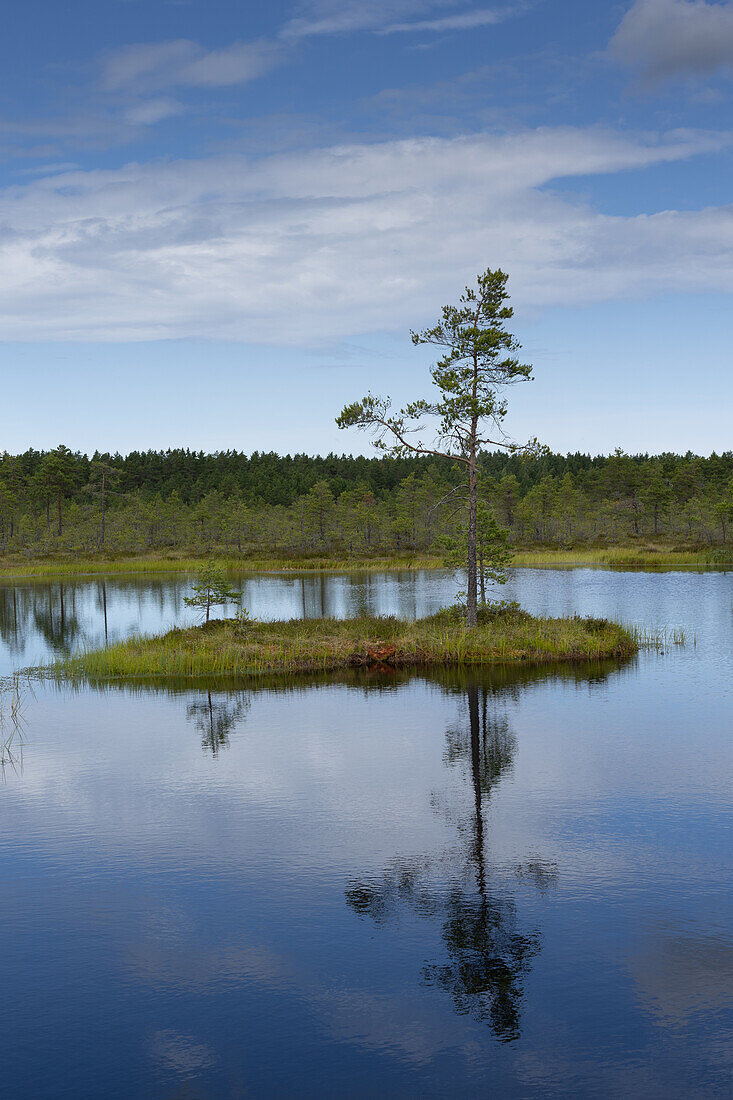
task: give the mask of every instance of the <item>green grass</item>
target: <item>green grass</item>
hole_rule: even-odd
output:
[[[627,628],[639,648],[665,650],[673,646],[686,647],[690,638],[686,629],[682,626],[647,627],[636,624],[631,624]],[[697,635],[693,633],[691,639],[693,646],[697,646]]]
[[[652,546],[567,549],[546,549],[516,550],[511,564],[521,567],[547,567],[588,565],[661,567],[733,564],[733,548],[714,548],[683,550]]]
[[[395,554],[378,557],[343,556],[337,553],[319,556],[275,556],[224,555],[214,552],[208,555],[194,555],[172,551],[154,554],[103,554],[91,556],[61,555],[35,559],[12,557],[0,558],[0,578],[39,578],[93,575],[171,573],[197,573],[213,557],[222,568],[231,573],[330,571],[334,572],[432,569],[445,567],[441,555],[422,553]],[[551,567],[583,565],[661,567],[718,565],[733,564],[733,548],[679,549],[650,545],[619,547],[564,549],[516,549],[512,564],[518,567]]]
[[[306,620],[242,625],[233,620],[217,620],[203,626],[173,630],[161,636],[136,636],[122,643],[59,660],[45,670],[50,676],[93,681],[115,678],[134,678],[247,677],[280,672],[297,673],[329,671],[375,664],[368,651],[381,647],[395,647],[389,662],[396,667],[464,666],[519,662],[539,663],[598,660],[630,656],[639,648],[630,630],[604,619],[563,618],[535,618],[516,608],[484,613],[479,627],[469,630],[456,609],[447,609],[421,621],[409,622],[390,617]]]
[[[226,571],[240,574],[249,572],[374,571],[405,569],[410,570],[443,567],[443,559],[434,555],[414,554],[368,558],[332,556],[292,558],[233,556],[213,553],[206,556],[183,556],[172,553],[168,555],[149,555],[78,557],[52,557],[40,559],[0,559],[0,578],[26,578],[95,575],[169,573],[197,573],[212,559]]]

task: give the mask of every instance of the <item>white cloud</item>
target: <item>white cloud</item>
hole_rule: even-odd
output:
[[[511,136],[478,135],[450,140],[430,139],[347,146],[255,160],[232,156],[55,175],[0,192],[0,336],[6,339],[128,340],[196,336],[281,344],[311,344],[370,332],[403,330],[430,320],[438,307],[487,264],[510,271],[512,293],[519,307],[579,303],[672,290],[733,290],[733,210],[725,208],[628,217],[604,216],[585,204],[553,195],[545,186],[557,178],[632,169],[712,151],[726,143],[727,137],[687,132],[653,142],[608,132],[567,128],[531,131]]]
[[[437,9],[455,9],[455,0],[313,0],[301,5],[301,14],[287,23],[282,29],[276,41],[264,39],[251,42],[238,42],[219,50],[207,50],[196,42],[186,39],[129,45],[106,55],[102,67],[102,86],[107,91],[145,93],[175,86],[223,86],[252,80],[266,73],[282,60],[287,41],[321,35],[370,31],[387,34],[404,31],[445,31],[471,29],[500,22],[523,10],[524,0],[503,8],[454,10],[434,18],[419,18]]]
[[[151,125],[180,113],[183,108],[177,102],[168,98],[156,98],[136,103],[124,111],[124,121],[131,125]]]
[[[508,10],[482,9],[475,9],[466,12],[434,19],[392,24],[385,27],[380,33],[387,34],[402,32],[413,32],[422,31],[445,32],[474,29],[479,27],[498,24],[517,12]]]
[[[312,0],[300,5],[302,14],[288,22],[280,34],[284,38],[299,38],[317,35],[347,33],[383,26],[390,22],[415,13],[422,13],[431,6],[429,0],[369,0]]]
[[[206,52],[192,61],[182,72],[182,82],[199,86],[223,86],[252,80],[271,70],[281,60],[281,49],[276,43],[264,41],[236,43],[223,49]]]
[[[137,44],[124,47],[107,55],[103,64],[102,81],[105,88],[110,91],[116,91],[146,84],[149,79],[158,80],[161,73],[175,72],[190,62],[192,54],[196,52],[196,45],[188,40],[178,40],[152,44]]]
[[[373,31],[384,33],[409,30],[452,30],[467,29],[496,22],[508,17],[518,7],[499,10],[472,10],[449,14],[430,19],[419,18],[435,10],[455,9],[457,0],[363,0],[311,0],[301,5],[301,14],[286,25],[281,34],[282,38],[302,38],[311,36]]]
[[[353,0],[343,3],[332,0],[312,0],[301,6],[302,14],[285,25],[276,40],[237,42],[218,50],[208,50],[196,42],[186,39],[129,45],[105,55],[101,67],[101,89],[112,97],[123,98],[121,119],[128,126],[152,125],[182,111],[182,106],[169,98],[144,98],[175,87],[215,88],[247,82],[262,76],[280,63],[294,40],[317,35],[343,33],[367,30],[382,34],[410,31],[450,31],[471,29],[499,22],[522,9],[518,1],[512,9],[471,9],[430,19],[413,18],[412,22],[394,22],[405,17],[416,17],[437,8],[445,9],[452,0]]]
[[[66,172],[76,170],[78,166],[72,162],[58,162],[42,164],[19,170],[19,175],[35,176],[42,175],[49,175],[60,172]]]
[[[617,60],[639,71],[646,80],[654,82],[680,75],[705,75],[733,66],[733,3],[709,3],[704,0],[637,0],[624,17],[609,45],[609,53]]]
[[[274,67],[280,61],[281,51],[277,44],[269,41],[242,42],[233,44],[220,50],[208,51],[193,41],[182,39],[160,43],[131,45],[108,55],[103,63],[102,84],[106,91],[144,93],[174,86],[224,86],[245,82],[259,77]]]

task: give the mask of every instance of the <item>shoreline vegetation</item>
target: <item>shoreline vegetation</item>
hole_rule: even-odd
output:
[[[288,555],[224,555],[213,553],[206,556],[173,552],[167,553],[118,555],[104,554],[82,557],[75,555],[56,555],[34,558],[0,557],[0,580],[93,575],[162,573],[197,573],[211,560],[227,572],[238,574],[265,572],[345,572],[435,569],[446,568],[444,556],[439,554],[409,553],[370,557],[337,554],[292,556]],[[661,545],[561,548],[515,548],[509,566],[520,568],[604,566],[609,567],[659,567],[733,566],[733,549],[665,547]]]
[[[633,630],[601,618],[537,618],[511,604],[480,609],[478,627],[468,628],[459,608],[447,608],[428,618],[410,622],[391,617],[364,617],[344,620],[328,619],[265,622],[220,618],[192,628],[175,628],[160,636],[136,636],[118,644],[60,659],[42,670],[47,677],[75,681],[131,680],[237,676],[245,679],[271,673],[307,673],[366,667],[376,671],[443,666],[479,666],[522,663],[539,665],[551,663],[596,661],[634,656],[641,643]]]

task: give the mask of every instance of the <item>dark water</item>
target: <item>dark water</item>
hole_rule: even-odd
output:
[[[531,610],[611,614],[652,626],[683,625],[689,644],[621,665],[395,678],[361,676],[267,683],[241,691],[203,685],[171,692],[40,688],[25,700],[25,734],[6,748],[0,812],[4,1018],[3,1096],[40,1098],[313,1096],[728,1097],[733,1074],[732,708],[733,574],[521,571],[507,588]],[[363,607],[409,614],[431,610],[456,588],[446,575],[400,578],[263,578],[252,582],[244,600],[254,613],[348,613]],[[3,598],[2,633],[8,666],[104,636],[97,583],[65,590],[62,630],[57,587],[27,586]],[[173,622],[181,599],[173,582],[110,582],[106,586],[108,634]]]

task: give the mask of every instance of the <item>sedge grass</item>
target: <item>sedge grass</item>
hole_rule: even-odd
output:
[[[681,626],[646,627],[635,624],[630,624],[626,628],[639,648],[665,650],[673,647],[685,647],[690,639],[687,630]],[[697,636],[693,633],[691,640],[695,648],[697,644]]]
[[[265,572],[341,572],[437,569],[446,567],[442,555],[426,553],[393,554],[376,557],[345,556],[338,553],[315,556],[224,554],[213,550],[204,556],[175,551],[153,554],[135,554],[63,555],[34,558],[8,557],[0,560],[0,578],[39,578],[96,575],[168,573],[197,573],[212,559],[227,572],[238,574]],[[674,549],[651,545],[645,546],[563,549],[516,549],[511,564],[515,567],[575,567],[588,565],[648,568],[718,565],[733,565],[733,551],[725,548],[691,549]]]
[[[519,567],[547,567],[591,565],[645,567],[668,567],[718,565],[733,565],[733,550],[718,548],[683,550],[651,546],[597,548],[516,550],[511,565]]]
[[[213,553],[206,556],[150,555],[131,556],[69,557],[53,557],[33,560],[10,559],[0,560],[0,578],[65,577],[70,576],[162,573],[197,573],[212,560],[226,572],[237,574],[264,572],[329,572],[407,570],[443,568],[443,557],[424,554],[398,555],[370,558],[327,556],[315,558],[259,557],[232,556]]]
[[[369,665],[374,659],[369,650],[395,647],[389,659],[393,667],[463,666],[521,662],[537,664],[567,661],[592,661],[630,656],[639,648],[630,630],[604,619],[563,618],[535,618],[520,610],[488,618],[473,630],[451,609],[412,623],[392,617],[366,617],[347,620],[325,619],[250,623],[244,627],[235,620],[218,620],[189,629],[176,628],[161,636],[137,636],[104,649],[92,650],[59,660],[45,669],[46,674],[63,679],[95,680],[145,678],[161,680],[196,677],[247,677],[273,673],[323,672]]]

